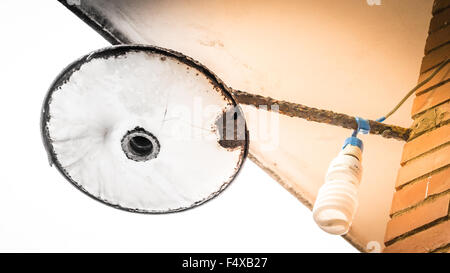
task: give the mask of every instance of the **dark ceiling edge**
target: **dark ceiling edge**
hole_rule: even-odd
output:
[[[72,4],[68,4],[67,0],[57,0],[59,2],[72,12],[83,21],[98,33],[107,41],[114,45],[124,44],[128,44],[131,42],[123,34],[114,29],[109,29],[105,26],[112,25],[107,19],[103,17],[99,14],[93,12],[93,14],[87,14],[81,9],[79,5]]]

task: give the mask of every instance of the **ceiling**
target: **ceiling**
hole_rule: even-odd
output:
[[[381,0],[381,5],[370,5],[364,0],[282,1],[270,0],[260,1],[242,0],[210,1],[193,0],[187,1],[99,0],[95,1],[67,1],[70,7],[83,17],[92,19],[89,23],[103,27],[102,34],[115,41],[150,44],[179,51],[203,63],[232,88],[318,108],[374,119],[385,114],[416,84],[431,15],[432,0]],[[250,106],[243,106],[248,121],[251,141],[250,150],[251,158],[309,207],[313,204],[330,160],[337,155],[344,139],[352,133],[342,128],[269,113]],[[346,239],[363,252],[368,247],[382,245],[403,144],[399,141],[372,135],[364,135],[363,175],[359,195],[360,205],[352,227]],[[412,121],[410,117],[411,100],[386,122],[409,128]],[[258,192],[256,188],[254,193],[248,193],[249,200]]]

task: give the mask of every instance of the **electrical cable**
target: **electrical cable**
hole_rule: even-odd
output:
[[[406,94],[402,100],[389,112],[384,116],[375,121],[382,122],[385,120],[398,110],[401,106],[414,92],[427,83],[433,78],[435,77],[437,73],[449,63],[449,58],[448,58],[436,68],[431,75],[418,84]]]

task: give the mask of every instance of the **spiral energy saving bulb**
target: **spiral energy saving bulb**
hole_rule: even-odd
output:
[[[358,205],[357,193],[359,184],[361,179],[362,169],[361,161],[362,157],[362,141],[354,136],[347,139],[343,148],[336,158],[331,161],[325,177],[325,182],[319,191],[313,210],[313,218],[320,228],[329,233],[337,235],[341,235],[346,234],[349,230]]]

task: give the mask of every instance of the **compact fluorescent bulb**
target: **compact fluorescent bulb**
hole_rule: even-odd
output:
[[[358,205],[357,193],[359,184],[361,179],[362,169],[361,163],[363,146],[361,140],[355,137],[351,137],[347,139],[343,148],[336,158],[331,161],[325,177],[325,182],[319,191],[313,210],[313,218],[320,228],[329,233],[337,235],[341,235],[346,234],[349,230]]]

